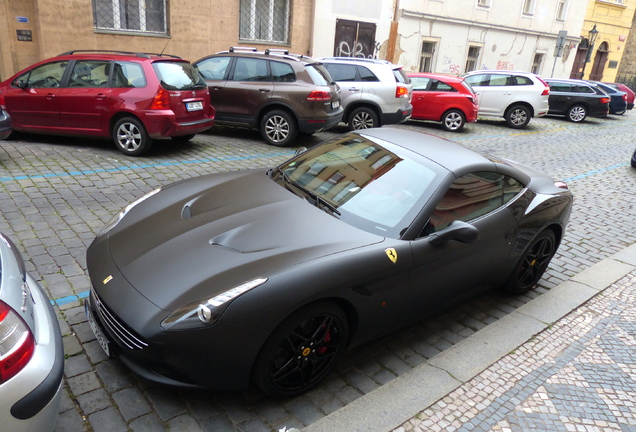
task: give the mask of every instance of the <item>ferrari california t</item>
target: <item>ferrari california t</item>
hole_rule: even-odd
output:
[[[572,196],[566,185],[525,166],[479,154],[447,140],[412,131],[382,128],[347,133],[296,155],[278,167],[201,176],[162,187],[127,206],[98,235],[87,250],[87,264],[93,288],[86,302],[86,313],[97,338],[108,355],[117,356],[138,374],[156,382],[221,390],[242,390],[252,383],[274,396],[294,396],[319,384],[346,350],[436,312],[490,287],[502,287],[513,293],[522,293],[536,286],[562,240],[572,205]]]

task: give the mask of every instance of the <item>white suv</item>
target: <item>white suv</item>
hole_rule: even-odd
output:
[[[520,129],[526,127],[532,117],[542,117],[548,113],[548,99],[550,90],[548,84],[536,75],[531,73],[496,70],[481,70],[469,72],[464,75],[465,81],[469,83],[478,96],[479,108],[478,115],[490,117],[504,117],[509,127]]]
[[[319,59],[324,65],[334,80],[341,87],[341,102],[344,109],[343,122],[347,123],[350,130],[356,130],[403,122],[411,116],[413,108],[411,104],[412,84],[400,66],[382,60],[344,57],[330,57]]]

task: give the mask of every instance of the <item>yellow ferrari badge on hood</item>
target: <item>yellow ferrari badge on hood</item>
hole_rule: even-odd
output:
[[[397,259],[397,253],[395,249],[393,248],[389,248],[385,249],[385,252],[389,258],[393,263],[396,263]]]

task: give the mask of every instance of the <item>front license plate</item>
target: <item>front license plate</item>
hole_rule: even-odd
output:
[[[340,102],[339,101],[336,101],[332,102],[332,109],[336,109],[339,108],[340,104]]]
[[[108,357],[110,357],[109,341],[107,340],[102,331],[96,322],[90,309],[87,302],[85,302],[85,310],[88,320],[90,326],[99,344],[102,348]]]
[[[202,110],[203,108],[203,102],[201,101],[197,101],[193,102],[190,102],[186,103],[186,107],[187,111],[195,111]]]

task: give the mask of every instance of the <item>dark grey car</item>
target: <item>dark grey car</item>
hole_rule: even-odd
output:
[[[257,128],[266,142],[278,146],[286,146],[292,143],[299,133],[311,134],[334,126],[341,120],[343,112],[340,97],[340,89],[320,62],[305,56],[294,55],[282,50],[268,50],[259,53],[255,48],[235,48],[200,59],[193,63],[199,70],[209,87],[212,104],[216,111],[215,124],[222,124]]]
[[[585,120],[587,116],[596,117],[606,117],[609,111],[609,107],[610,97],[598,88],[598,87],[579,80],[558,79],[548,78],[544,80],[550,85],[549,106],[549,115],[555,115],[566,116],[567,119],[573,122],[581,122]]]

